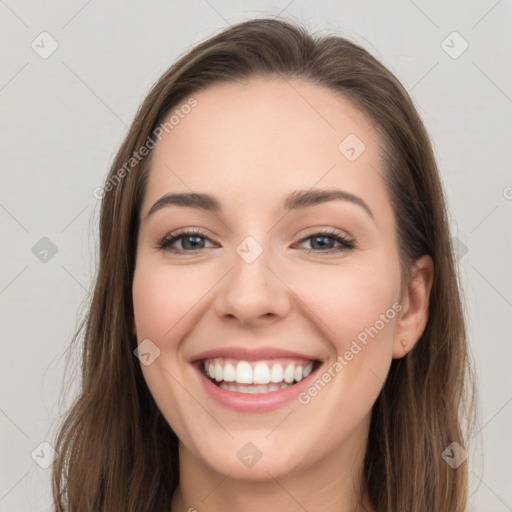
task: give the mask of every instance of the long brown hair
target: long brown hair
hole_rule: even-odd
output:
[[[139,216],[152,151],[142,158],[137,152],[151,140],[172,109],[213,83],[243,80],[257,76],[296,78],[319,84],[342,94],[372,120],[382,145],[385,179],[397,221],[397,238],[403,276],[418,257],[429,254],[435,267],[427,327],[415,348],[402,359],[395,359],[373,410],[363,472],[363,489],[378,512],[464,511],[469,497],[467,461],[453,469],[441,455],[454,441],[464,448],[475,411],[474,380],[467,343],[460,291],[449,233],[445,201],[429,137],[410,98],[396,77],[366,50],[340,36],[313,37],[304,28],[287,21],[265,18],[239,23],[196,46],[181,58],[157,81],[140,108],[116,156],[101,194],[100,259],[94,291],[85,317],[71,344],[83,339],[81,389],[61,425],[54,445],[58,454],[53,465],[53,495],[57,511],[82,512],[169,512],[174,491],[179,482],[178,440],[157,407],[147,387],[134,351],[138,343],[132,331],[133,309],[131,290],[135,264]]]

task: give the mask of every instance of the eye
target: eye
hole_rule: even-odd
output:
[[[166,235],[156,244],[156,249],[176,253],[197,252],[208,247],[205,246],[205,241],[211,241],[209,237],[200,230],[189,229]],[[306,249],[307,253],[315,252],[313,253],[327,254],[350,250],[355,248],[355,243],[341,233],[334,230],[326,230],[322,231],[309,233],[299,241],[300,245],[310,240],[313,249]],[[339,243],[338,247],[332,248],[333,243]],[[181,243],[181,247],[175,247],[176,242]]]
[[[330,229],[319,232],[308,233],[306,237],[302,238],[299,243],[310,241],[312,248],[306,250],[307,253],[316,252],[314,253],[328,254],[355,249],[355,243],[339,232]],[[340,245],[336,248],[332,248],[334,243],[338,243]]]
[[[162,238],[157,244],[156,248],[163,251],[167,251],[175,253],[193,252],[197,252],[202,249],[206,248],[203,241],[200,239],[210,240],[204,233],[198,230],[190,229],[185,231],[181,231],[177,233],[172,233]],[[181,242],[181,248],[172,247],[177,242]]]

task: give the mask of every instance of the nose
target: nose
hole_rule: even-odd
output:
[[[218,316],[224,319],[229,318],[234,319],[242,325],[255,327],[268,324],[286,316],[291,306],[291,291],[277,269],[272,264],[265,249],[252,263],[238,254],[234,256],[232,269],[221,282],[214,305],[215,310]]]

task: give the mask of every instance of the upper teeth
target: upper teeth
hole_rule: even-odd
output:
[[[310,374],[313,367],[313,363],[303,363],[291,362],[283,364],[277,362],[269,363],[262,361],[255,362],[227,360],[223,358],[209,359],[204,362],[204,373],[217,381],[234,382],[242,384],[257,384],[280,383],[284,381],[286,383],[299,382]]]

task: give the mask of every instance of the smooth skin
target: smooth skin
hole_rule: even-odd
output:
[[[417,261],[408,283],[401,282],[395,219],[384,181],[377,136],[372,124],[351,102],[332,90],[308,82],[257,77],[242,83],[217,84],[193,95],[199,104],[156,145],[142,207],[133,289],[134,323],[139,344],[147,338],[160,348],[160,356],[149,366],[141,365],[145,380],[161,412],[180,440],[180,482],[170,511],[218,512],[228,510],[243,512],[280,511],[355,512],[372,406],[381,390],[393,358],[400,358],[413,348],[425,328],[433,271],[432,258],[425,256]],[[403,309],[305,406],[295,400],[276,410],[259,414],[234,412],[220,406],[206,395],[196,371],[188,362],[196,353],[225,346],[277,347],[311,355],[323,361],[320,375],[350,348],[352,341],[397,302]],[[281,207],[285,197],[294,190],[340,189],[364,200],[373,215],[354,202],[338,200],[287,212]],[[168,192],[209,193],[221,201],[222,213],[172,205],[147,215],[153,203]],[[158,248],[159,241],[170,233],[191,228],[202,230],[201,248],[187,243],[191,236],[173,242],[176,253]],[[247,263],[235,250],[248,235],[254,238],[264,251],[253,263]],[[337,147],[351,133],[365,143],[363,154],[351,162]],[[236,453],[247,443],[254,443],[263,457],[250,468],[241,463]],[[325,229],[336,231],[356,247],[325,254],[330,250],[345,246],[331,238],[316,243]]]

